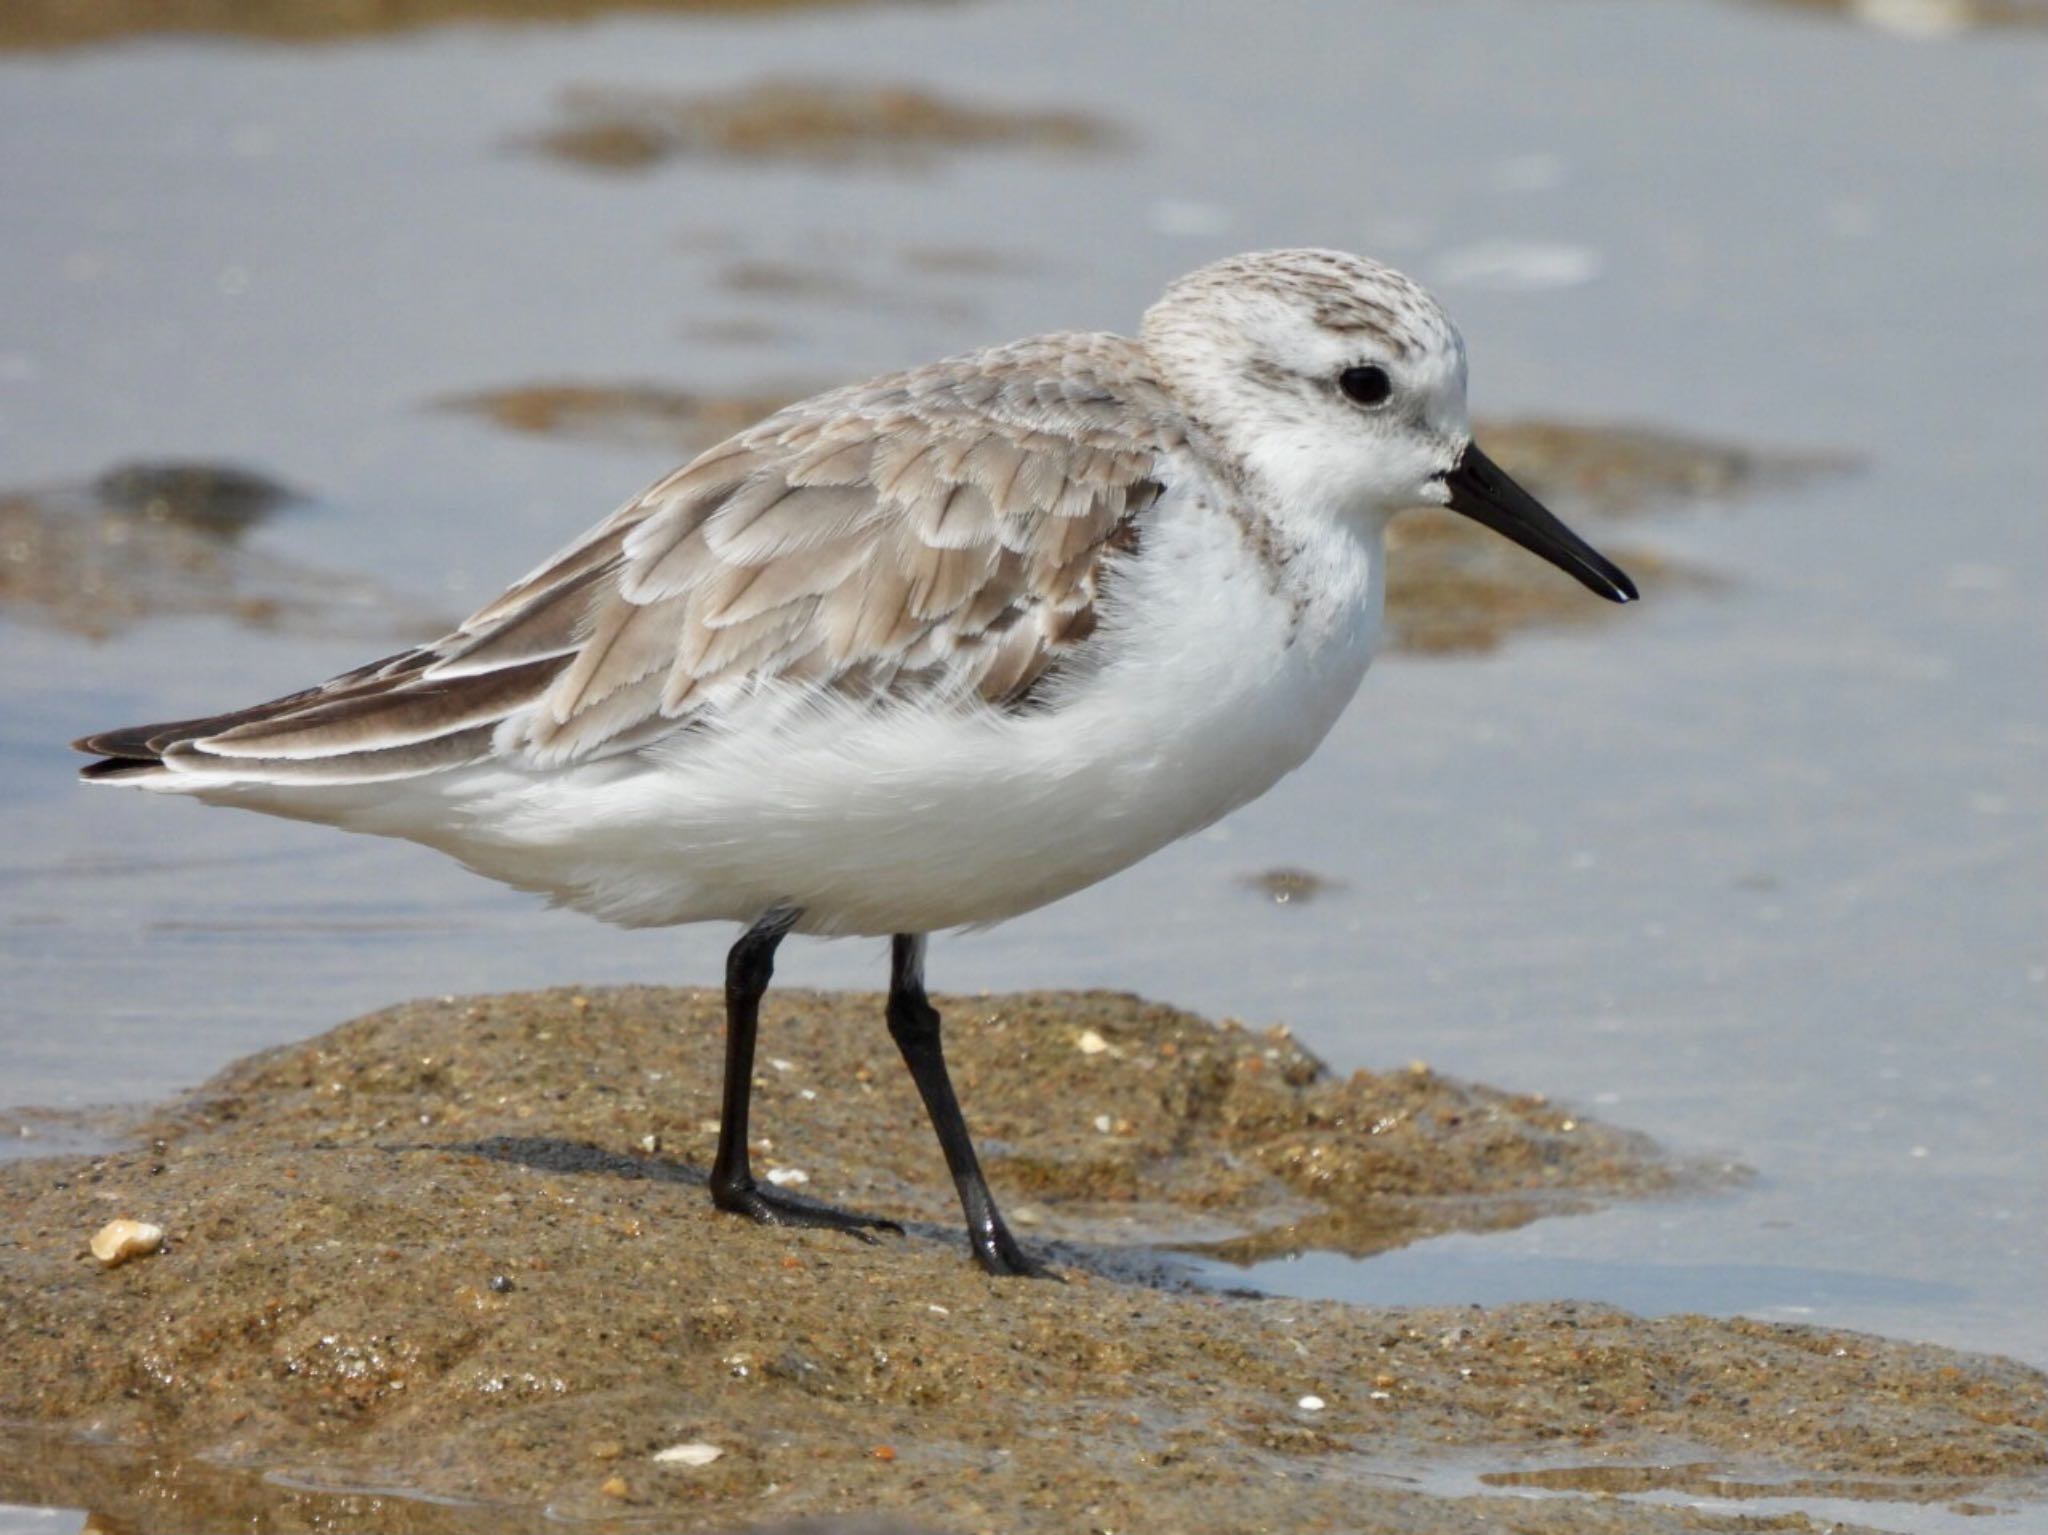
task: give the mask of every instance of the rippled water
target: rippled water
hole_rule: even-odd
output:
[[[1689,1152],[1755,1168],[1740,1193],[1443,1240],[1361,1264],[1320,1257],[1264,1266],[1254,1283],[1381,1302],[1576,1298],[1826,1322],[2048,1361],[2042,1084],[2048,1077],[2048,618],[2041,420],[2048,393],[2047,37],[2027,29],[1916,41],[1809,9],[1629,2],[1240,7],[1158,3],[1107,9],[905,6],[501,30],[468,26],[311,47],[163,40],[0,60],[0,201],[0,482],[75,483],[135,457],[209,458],[257,467],[313,494],[245,535],[263,558],[373,581],[432,611],[460,612],[669,465],[659,445],[514,435],[432,401],[532,381],[656,382],[725,394],[810,386],[1037,329],[1129,325],[1163,279],[1228,249],[1313,241],[1377,252],[1437,284],[1466,329],[1481,412],[1642,421],[1738,441],[1852,453],[1859,472],[1626,530],[1723,578],[1579,632],[1526,637],[1487,659],[1385,661],[1315,762],[1267,800],[1111,883],[983,937],[934,945],[939,987],[1119,984],[1212,1012],[1289,1023],[1338,1067],[1409,1060],[1561,1098]],[[82,1104],[162,1095],[245,1053],[403,996],[577,981],[712,979],[727,933],[614,933],[483,884],[421,850],[73,785],[63,741],[89,728],[240,703],[332,673],[384,643],[375,604],[307,633],[262,616],[148,619],[94,639],[0,610],[0,1102]],[[921,84],[975,104],[1085,111],[1117,130],[1102,147],[994,146],[854,165],[680,157],[637,173],[586,170],[521,148],[572,85],[723,89],[769,74]],[[794,983],[879,985],[879,946],[793,944],[782,973]],[[1274,904],[1245,878],[1287,864],[1336,880],[1313,900]]]

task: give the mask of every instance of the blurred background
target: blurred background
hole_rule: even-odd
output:
[[[557,984],[715,981],[727,931],[614,932],[479,881],[425,850],[75,784],[65,741],[95,727],[207,712],[295,688],[437,630],[696,449],[811,389],[1036,330],[1131,327],[1164,281],[1229,251],[1314,242],[1378,255],[1436,288],[1468,336],[1475,411],[1492,452],[1643,579],[1647,602],[1612,611],[1514,550],[1418,514],[1400,525],[1389,654],[1318,758],[1264,801],[1106,885],[990,933],[934,946],[937,988],[1112,985],[1261,1025],[1284,1021],[1339,1070],[1409,1061],[1566,1101],[1715,1170],[1711,1192],[1354,1260],[1316,1255],[1218,1275],[1286,1291],[1392,1303],[1562,1297],[1843,1325],[2048,1361],[2048,1114],[2048,609],[2042,513],[2048,362],[2048,6],[2020,0],[1460,0],[1456,3],[610,4],[589,0],[6,0],[0,33],[0,1104],[76,1107],[164,1096],[243,1054],[405,997]],[[781,972],[791,984],[879,986],[882,946],[793,944]],[[78,1143],[90,1118],[10,1110],[6,1155]]]

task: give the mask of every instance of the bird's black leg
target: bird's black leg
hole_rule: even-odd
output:
[[[726,969],[727,1038],[719,1136],[709,1187],[716,1207],[771,1225],[825,1227],[846,1230],[869,1241],[868,1229],[902,1231],[896,1223],[793,1198],[773,1188],[759,1188],[751,1174],[748,1147],[748,1124],[759,1007],[772,977],[775,951],[801,914],[797,908],[777,907],[756,921],[729,950]]]
[[[941,1017],[926,996],[923,979],[924,935],[899,934],[894,937],[887,1019],[890,1032],[919,1090],[960,1197],[974,1258],[987,1273],[1002,1276],[1056,1277],[1051,1270],[1024,1252],[1007,1228],[985,1181],[947,1070],[941,1044]]]

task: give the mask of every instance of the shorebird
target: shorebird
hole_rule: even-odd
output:
[[[892,938],[886,1024],[921,1094],[960,1198],[975,1259],[998,1276],[1049,1272],[1013,1239],[988,1188],[949,1077],[923,974],[928,933],[995,923],[1093,884],[1258,796],[1307,758],[1359,687],[1381,628],[1384,526],[1404,506],[1444,505],[1502,533],[1617,603],[1637,596],[1631,581],[1497,468],[1470,438],[1463,340],[1435,299],[1391,268],[1333,250],[1280,250],[1225,259],[1175,281],[1145,314],[1138,336],[1065,332],[1016,341],[825,393],[777,412],[666,476],[442,637],[282,698],[212,717],[98,732],[75,744],[98,757],[83,777],[422,842],[495,879],[625,927],[725,920],[744,926],[727,959],[723,1109],[709,1189],[717,1207],[779,1226],[894,1227],[758,1185],[748,1164],[749,1099],[759,1012],[778,946],[790,932]]]

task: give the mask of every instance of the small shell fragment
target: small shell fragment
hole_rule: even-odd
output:
[[[132,1259],[153,1254],[161,1249],[164,1239],[164,1230],[155,1224],[123,1218],[107,1222],[90,1240],[89,1246],[93,1255],[107,1268],[116,1267]]]
[[[798,1168],[776,1167],[766,1173],[767,1180],[777,1186],[786,1186],[803,1184],[809,1181],[807,1172]]]
[[[1326,1403],[1319,1395],[1309,1394],[1301,1397],[1297,1404],[1300,1410],[1307,1412],[1317,1412],[1325,1409]]]
[[[652,1458],[656,1463],[689,1467],[700,1467],[708,1465],[720,1458],[725,1453],[721,1447],[705,1442],[687,1442],[670,1446],[655,1452]]]
[[[1082,1031],[1076,1041],[1076,1047],[1085,1055],[1094,1055],[1102,1053],[1110,1048],[1106,1039],[1098,1032],[1091,1028]]]

